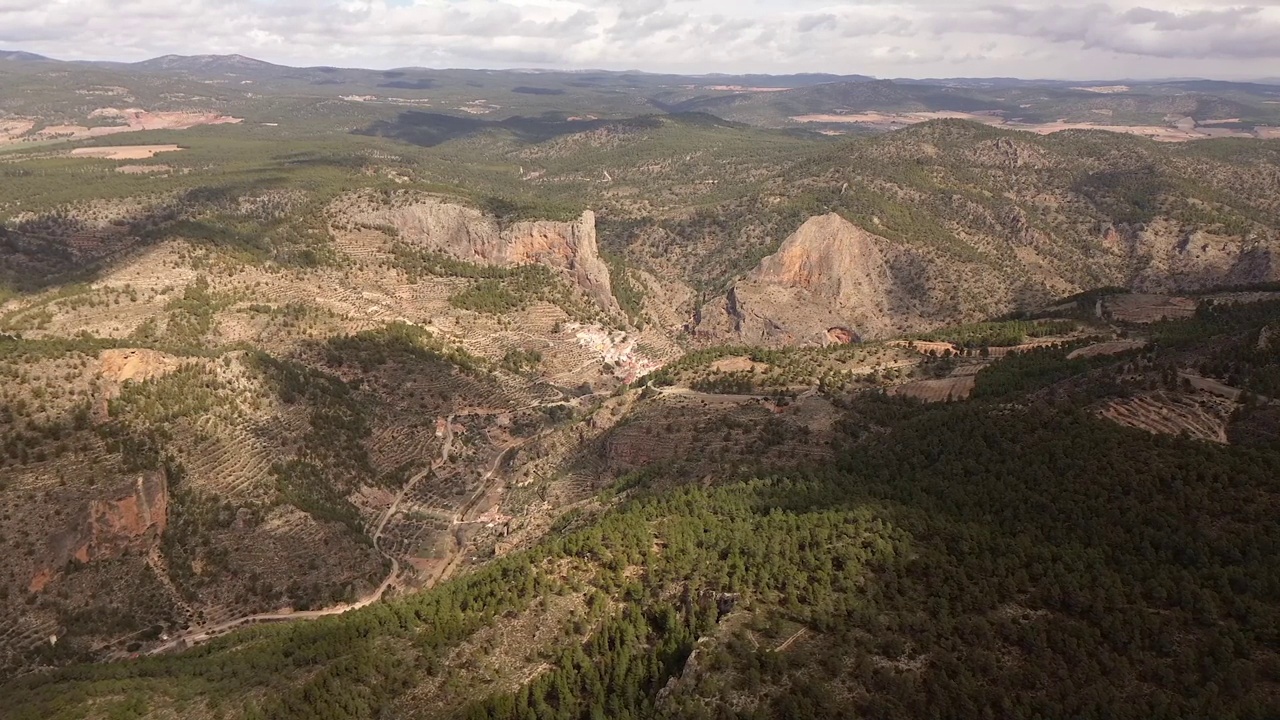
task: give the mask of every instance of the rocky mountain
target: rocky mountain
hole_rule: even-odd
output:
[[[1166,143],[1114,132],[993,127],[987,106],[1126,124],[1157,110],[1189,113],[1152,131],[1211,128],[1216,114],[1261,108],[1260,88],[1200,88],[1254,96],[1210,102],[1191,89],[999,82],[888,83],[856,78],[673,77],[603,73],[291,69],[219,57],[159,59],[149,71],[120,64],[8,65],[0,183],[0,545],[0,716],[21,718],[629,717],[879,717],[968,716],[976,696],[1011,716],[1081,716],[1254,717],[1275,692],[1275,526],[1276,293],[1206,289],[1280,280],[1280,144],[1251,136]],[[649,114],[688,101],[768,125],[783,112],[915,114],[912,128],[862,138],[837,117],[818,132],[780,132],[700,113]],[[228,114],[242,123],[143,129],[110,147],[92,133],[107,106]],[[974,109],[970,122],[930,115],[941,106]],[[57,137],[30,143],[28,132],[48,125]]]
[[[728,342],[777,346],[842,343],[876,339],[937,328],[949,302],[951,311],[975,318],[974,308],[956,304],[940,285],[919,278],[943,278],[953,263],[933,254],[876,236],[834,213],[810,218],[772,254],[720,297],[700,307],[689,329],[704,342]],[[1245,239],[1180,229],[1168,220],[1137,226],[1107,227],[1098,240],[1100,269],[1110,268],[1100,282],[1152,293],[1175,293],[1222,286],[1252,285],[1280,280],[1280,268],[1275,261],[1280,242],[1261,238]],[[1014,249],[1014,257],[1025,264],[1019,272],[1034,273],[1035,281],[1060,292],[1081,288],[1072,269],[1049,265],[1028,249]],[[991,313],[991,300],[1002,313],[1028,309],[1016,295],[998,300],[1001,284],[1013,280],[990,277],[981,312]]]
[[[356,214],[356,222],[391,228],[399,238],[414,247],[443,254],[467,262],[504,267],[537,264],[558,270],[587,293],[607,311],[617,311],[618,307],[611,288],[609,269],[599,255],[594,212],[586,209],[576,221],[568,222],[522,220],[503,226],[494,218],[476,209],[431,198],[397,202],[393,207],[378,207]]]
[[[844,343],[887,336],[908,316],[912,299],[897,285],[884,256],[890,243],[867,232],[834,213],[809,219],[771,255],[743,279],[734,284],[724,298],[703,306],[697,317],[695,333],[745,344],[783,345]]]

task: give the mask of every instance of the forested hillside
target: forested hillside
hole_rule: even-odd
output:
[[[245,630],[187,653],[27,676],[4,687],[12,718],[78,718],[99,707],[115,717],[158,716],[280,718],[441,717],[686,718],[998,716],[1110,718],[1271,717],[1280,683],[1280,569],[1273,557],[1280,529],[1272,520],[1280,494],[1280,448],[1274,441],[1221,444],[1121,427],[1092,412],[1100,401],[1127,396],[1192,361],[1210,377],[1232,378],[1250,392],[1231,422],[1243,430],[1268,421],[1278,345],[1270,341],[1280,308],[1270,303],[1202,307],[1197,317],[1152,326],[1153,345],[1127,354],[1068,360],[1069,347],[1014,354],[979,371],[976,400],[928,405],[866,393],[845,397],[831,464],[673,483],[649,472],[624,478],[595,502],[562,516],[545,540],[420,594],[316,622]]]

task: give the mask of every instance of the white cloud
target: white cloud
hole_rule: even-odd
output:
[[[0,0],[0,47],[38,52],[61,58],[137,60],[162,54],[240,53],[279,63],[388,67],[409,65],[602,67],[684,72],[783,72],[820,71],[898,76],[1014,75],[1096,77],[1186,75],[1248,77],[1271,74],[1280,56],[1280,0],[1237,5],[1217,0],[1115,0],[1085,4],[1049,4],[1027,0],[651,0],[237,0]]]

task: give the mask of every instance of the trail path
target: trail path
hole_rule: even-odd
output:
[[[806,633],[806,628],[802,627],[786,640],[777,647],[774,651],[779,653],[784,652]]]
[[[151,650],[146,654],[153,655],[196,645],[240,626],[265,622],[311,619],[340,614],[367,606],[381,599],[398,579],[401,567],[398,559],[381,548],[380,541],[387,524],[407,495],[422,479],[446,463],[452,448],[453,438],[453,415],[449,415],[445,424],[445,437],[440,459],[434,462],[431,467],[410,478],[387,508],[380,516],[371,537],[376,550],[391,562],[391,568],[388,574],[374,591],[351,603],[343,603],[318,610],[300,611],[278,611],[244,616],[214,625],[192,629]]]

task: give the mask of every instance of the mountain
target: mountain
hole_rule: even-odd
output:
[[[0,61],[27,62],[50,61],[50,58],[40,55],[28,52],[20,51],[12,51],[0,50]]]
[[[840,75],[825,73],[801,73],[784,75],[752,74],[744,75],[714,74],[691,76],[698,79],[749,88],[763,87],[774,88],[793,88],[840,82],[869,82],[876,79],[872,77],[863,75]]]
[[[872,236],[835,213],[809,219],[772,255],[764,259],[746,278],[734,284],[723,300],[701,309],[696,332],[741,344],[760,345],[827,344],[886,336],[903,323],[900,304],[911,302],[896,284],[883,254],[890,249],[886,240]]]
[[[868,110],[891,112],[959,111],[974,112],[1002,109],[1003,105],[996,101],[976,98],[968,91],[938,86],[906,85],[889,81],[868,79],[864,81],[844,81],[803,86],[779,92],[737,94],[694,98],[672,107],[672,111],[691,112],[711,112],[727,119],[756,124],[773,125],[788,122],[792,117],[837,112],[856,112]]]
[[[167,55],[140,62],[132,63],[130,67],[149,72],[218,73],[234,73],[284,69],[285,67],[241,55],[199,55],[193,56]]]

